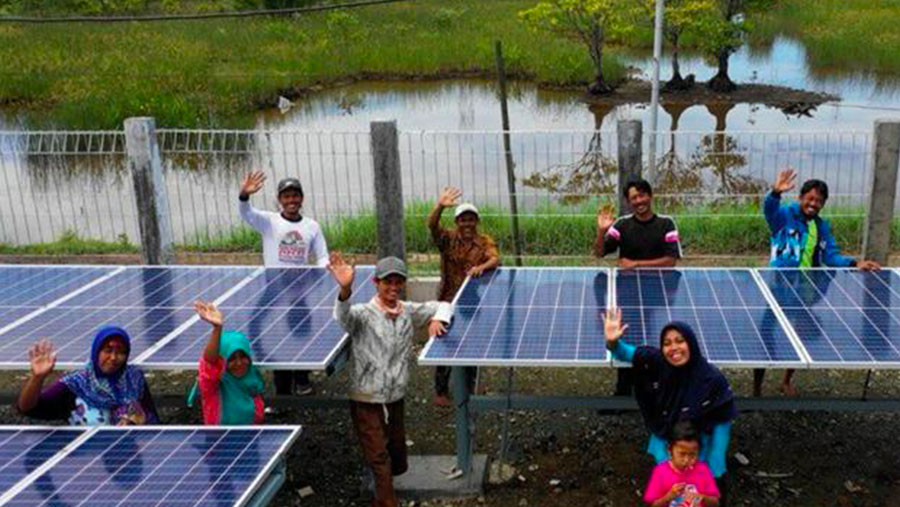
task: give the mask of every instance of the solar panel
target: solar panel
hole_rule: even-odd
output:
[[[659,335],[663,327],[671,321],[682,321],[694,329],[704,356],[712,362],[723,366],[758,367],[776,365],[802,365],[803,361],[775,309],[770,304],[755,278],[752,269],[689,269],[659,269],[617,270],[615,280],[616,305],[622,309],[624,323],[629,326],[623,338],[632,345],[659,345]]]
[[[20,319],[72,293],[113,272],[117,268],[81,266],[76,267],[58,266],[7,265],[0,267],[0,332],[7,326],[13,325]]]
[[[299,427],[165,427],[98,428],[77,446],[57,455],[46,470],[8,492],[9,502],[5,505],[20,506],[57,505],[87,505],[96,506],[155,505],[228,506],[245,504],[299,434]]]
[[[333,318],[333,308],[339,288],[325,268],[304,268],[268,268],[222,301],[219,306],[225,315],[226,327],[244,332],[250,339],[257,365],[272,369],[325,369],[345,343],[345,332]],[[197,319],[192,319],[182,332],[155,347],[140,359],[141,364],[149,368],[195,367],[209,336],[210,325]],[[374,294],[374,285],[369,281],[375,270],[370,266],[357,268],[352,299],[356,302],[368,301]]]
[[[900,276],[894,271],[865,272],[848,269],[766,269],[759,272],[808,355],[812,367],[873,367],[885,368],[900,367]]]
[[[547,366],[610,365],[603,335],[603,320],[609,288],[609,271],[601,268],[500,268],[480,277],[468,279],[458,294],[453,323],[446,337],[429,340],[418,361],[424,365],[522,366]]]
[[[27,320],[0,332],[0,367],[27,367],[27,350],[33,342],[40,338],[49,338],[55,344],[59,367],[75,367],[83,365],[87,361],[91,342],[96,331],[104,325],[113,324],[125,328],[132,337],[132,359],[173,331],[193,316],[192,304],[195,299],[215,300],[246,281],[248,276],[262,268],[230,267],[131,267],[119,269],[74,292],[31,314]],[[85,277],[79,275],[75,279],[79,280]]]
[[[54,456],[54,455],[87,431],[83,428],[19,427],[0,427],[0,493],[5,492]]]

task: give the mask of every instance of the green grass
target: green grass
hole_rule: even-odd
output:
[[[116,242],[110,242],[79,237],[75,231],[65,231],[58,240],[51,242],[22,245],[17,246],[0,243],[0,254],[5,255],[76,255],[99,254],[130,254],[139,252],[139,247],[129,242],[128,238],[123,236]]]
[[[757,204],[730,205],[685,208],[670,206],[663,211],[675,217],[686,255],[758,256],[767,254],[769,233]],[[574,205],[547,204],[519,217],[519,225],[525,254],[534,262],[546,262],[552,264],[582,263],[591,258],[595,232],[594,218],[598,203],[593,200]],[[376,251],[376,221],[374,212],[365,212],[322,226],[330,249],[352,254],[370,254]],[[197,252],[228,251],[262,251],[259,235],[249,227],[239,226],[222,235],[204,239],[184,248]],[[837,242],[849,253],[858,253],[864,222],[863,210],[854,208],[840,209],[827,210]],[[435,253],[425,222],[432,203],[413,203],[407,205],[405,217],[406,243],[407,252],[413,254]],[[480,206],[482,217],[481,229],[496,240],[502,253],[511,257],[514,247],[510,218],[500,209],[490,206]],[[892,247],[900,251],[900,219],[895,219]],[[452,227],[451,215],[446,212],[443,221],[445,226]]]
[[[752,38],[757,41],[765,41],[782,34],[796,38],[804,44],[812,70],[824,72],[834,68],[889,73],[900,73],[900,26],[897,22],[900,17],[900,0],[777,0],[775,8],[764,15],[754,16]]]
[[[697,207],[660,206],[660,210],[674,216],[679,229],[685,255],[690,257],[707,256],[731,257],[727,264],[752,264],[769,253],[768,231],[757,203]],[[594,263],[592,247],[595,236],[594,214],[598,204],[596,199],[573,205],[545,204],[520,217],[519,224],[524,247],[523,256],[526,265],[585,265]],[[16,246],[0,244],[0,255],[41,255],[130,254],[140,251],[124,237],[115,243],[82,238],[73,232],[67,232],[56,242]],[[374,254],[376,250],[376,221],[374,212],[365,212],[322,225],[330,250],[353,254]],[[424,222],[432,203],[407,204],[405,220],[407,250],[417,273],[435,273],[438,267],[438,258]],[[239,226],[217,236],[198,232],[189,243],[177,245],[177,251],[194,253],[261,252],[261,241],[258,233],[247,226]],[[863,211],[856,208],[832,208],[828,216],[838,243],[849,255],[858,255],[864,226]],[[480,207],[482,214],[481,228],[498,242],[505,265],[514,265],[514,245],[509,216],[501,209],[487,205]],[[891,246],[893,251],[900,251],[900,217],[894,220]],[[452,227],[450,213],[444,215],[444,226]]]
[[[503,39],[508,74],[551,85],[570,86],[587,85],[593,73],[587,51],[578,43],[531,31],[516,17],[518,12],[533,5],[536,0],[493,0],[485,3],[459,0],[422,0],[336,12],[314,13],[295,18],[260,18],[187,22],[41,25],[0,25],[0,101],[22,114],[29,127],[118,128],[128,116],[147,115],[157,117],[157,125],[168,127],[248,127],[254,124],[254,111],[275,104],[279,94],[295,95],[317,84],[330,84],[349,77],[390,76],[399,78],[436,77],[458,74],[494,74],[494,40]],[[626,71],[613,55],[606,58],[607,79],[621,79]]]

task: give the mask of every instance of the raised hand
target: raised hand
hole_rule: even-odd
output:
[[[455,206],[462,195],[462,191],[455,187],[445,187],[441,192],[438,199],[438,205],[445,208]]]
[[[213,326],[220,327],[223,325],[224,319],[223,315],[216,307],[213,303],[204,302],[199,300],[194,302],[194,308],[200,318]]]
[[[880,264],[875,261],[869,260],[860,260],[857,264],[857,269],[864,271],[877,271],[881,269]]]
[[[597,226],[598,230],[606,231],[612,226],[615,221],[615,216],[611,206],[607,205],[598,209],[597,218]]]
[[[241,195],[252,195],[262,188],[266,179],[265,174],[261,171],[256,171],[249,174],[243,178],[240,191]]]
[[[36,378],[42,379],[49,375],[54,369],[56,361],[56,355],[53,349],[52,343],[47,340],[40,340],[30,348],[28,354],[31,365],[32,376]]]
[[[614,349],[617,344],[619,339],[623,336],[628,327],[628,324],[622,325],[622,313],[621,309],[608,308],[606,314],[604,324],[604,329],[607,346],[610,349]]]
[[[783,193],[791,190],[795,187],[797,174],[793,169],[788,168],[779,172],[771,189],[776,193]]]
[[[352,287],[355,274],[355,270],[353,266],[347,262],[339,252],[332,252],[329,257],[330,261],[327,267],[332,276],[342,289]]]
[[[446,325],[441,321],[437,320],[433,320],[429,323],[428,332],[429,336],[440,337],[446,333]]]

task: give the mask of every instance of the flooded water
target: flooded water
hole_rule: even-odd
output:
[[[196,132],[167,132],[160,137],[172,225],[179,243],[220,234],[239,224],[235,198],[241,175],[256,168],[268,171],[271,181],[287,175],[299,176],[307,188],[306,213],[324,222],[374,209],[368,128],[371,120],[394,119],[398,121],[404,196],[407,202],[432,201],[441,187],[450,184],[464,188],[466,199],[504,209],[509,198],[498,101],[493,83],[479,79],[408,83],[359,83],[318,92],[285,112],[265,111],[258,116],[257,132],[207,134]],[[782,38],[765,50],[742,49],[731,58],[731,76],[737,82],[754,82],[820,91],[842,96],[843,102],[821,105],[812,117],[795,117],[761,104],[667,106],[660,111],[657,178],[666,193],[699,200],[760,196],[779,168],[791,164],[803,177],[825,178],[832,186],[830,206],[859,207],[865,202],[870,175],[872,122],[880,118],[900,118],[895,106],[900,87],[873,76],[829,74],[806,66],[802,45]],[[120,138],[99,151],[97,141],[83,139],[71,145],[36,135],[0,137],[0,242],[18,244],[54,240],[69,229],[86,238],[138,240],[133,194]],[[509,104],[518,198],[525,213],[538,212],[545,203],[576,203],[586,196],[615,191],[616,121],[635,118],[647,124],[649,115],[646,103],[588,108],[578,92],[542,90],[528,83],[514,83]],[[701,59],[688,56],[681,59],[683,74],[693,73],[703,82],[716,71]],[[254,202],[260,207],[275,209],[274,182]],[[647,59],[636,54],[629,63],[649,75]],[[554,208],[554,212],[584,213],[584,208]],[[93,152],[89,155],[73,154],[72,145]],[[669,61],[663,60],[662,76],[669,74]],[[43,146],[36,156],[33,146]]]

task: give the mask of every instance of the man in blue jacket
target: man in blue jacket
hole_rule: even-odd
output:
[[[795,188],[796,172],[790,168],[779,173],[770,192],[766,196],[764,204],[764,214],[771,233],[771,255],[770,266],[790,268],[831,267],[855,267],[861,270],[877,270],[881,268],[877,262],[869,260],[858,260],[852,257],[842,255],[831,232],[830,223],[818,215],[828,199],[828,187],[825,182],[817,179],[806,180],[801,188],[798,202],[785,205],[781,205],[781,195]],[[794,370],[787,370],[782,383],[782,392],[792,396],[795,392],[791,382]],[[756,370],[754,377],[754,395],[760,394],[764,370]]]

